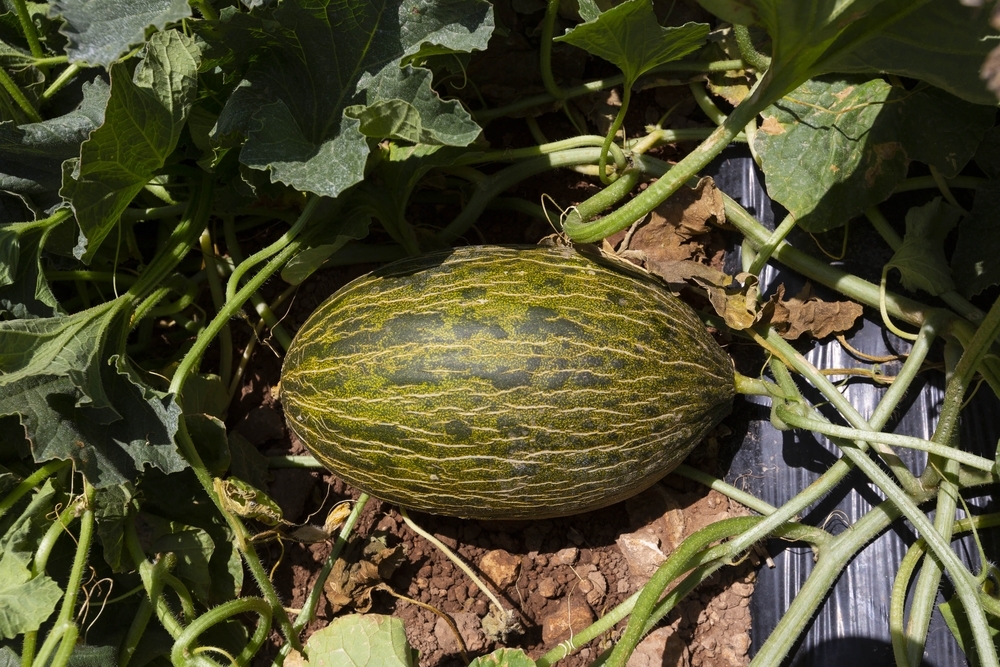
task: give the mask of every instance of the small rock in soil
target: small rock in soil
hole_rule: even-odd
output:
[[[469,612],[459,612],[451,615],[468,651],[477,652],[483,650],[486,646],[486,640],[482,631],[479,617]],[[434,634],[441,648],[447,653],[457,653],[459,649],[458,641],[451,627],[444,619],[439,617],[434,625]]]
[[[554,612],[549,613],[542,621],[542,635],[545,645],[552,646],[571,637],[585,629],[594,622],[595,618],[593,611],[584,599],[578,595],[571,595],[561,600]]]
[[[500,589],[505,589],[513,584],[517,579],[520,571],[521,559],[502,549],[498,549],[486,553],[480,561],[479,566],[485,576]]]
[[[547,577],[538,582],[538,593],[542,596],[549,599],[554,599],[559,594],[559,586],[552,577]]]
[[[690,661],[689,652],[682,638],[676,636],[676,622],[673,626],[657,628],[641,641],[627,662],[627,667],[690,667]]]
[[[633,581],[640,585],[649,579],[659,566],[666,560],[666,555],[660,550],[660,539],[650,530],[645,528],[633,533],[625,533],[619,536],[616,542],[628,564],[629,573]]]
[[[579,549],[575,547],[568,547],[557,552],[553,557],[551,561],[553,565],[568,565],[572,566],[576,561],[579,556]]]

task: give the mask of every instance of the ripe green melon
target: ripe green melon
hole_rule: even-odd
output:
[[[283,364],[280,393],[289,428],[324,465],[349,483],[381,499],[426,512],[481,519],[543,518],[568,515],[606,506],[644,490],[680,463],[730,408],[734,392],[733,365],[689,307],[648,278],[623,271],[568,249],[482,246],[457,249],[399,261],[349,283],[319,307],[297,333]]]

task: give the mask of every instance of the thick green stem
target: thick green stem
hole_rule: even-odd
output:
[[[221,264],[218,260],[211,234],[210,229],[206,226],[199,238],[203,261],[213,303],[216,310],[222,309],[224,302],[224,294],[220,276]],[[227,324],[220,330],[220,366],[219,375],[224,386],[229,384],[232,371],[233,351],[231,328]]]
[[[551,65],[551,56],[555,26],[558,15],[560,0],[548,0],[546,11],[542,24],[541,38],[539,47],[540,65],[540,72],[546,91],[555,99],[563,99],[567,96],[565,91],[557,84],[554,78]]]
[[[18,85],[2,67],[0,67],[0,85],[6,91],[21,110],[28,118],[33,123],[41,123],[42,119],[39,113],[31,104]]]
[[[71,463],[71,460],[53,460],[44,464],[29,476],[20,482],[0,503],[0,517],[10,510],[18,500],[30,492],[46,479]]]
[[[204,613],[188,625],[176,640],[171,651],[171,662],[176,666],[187,665],[195,656],[195,651],[192,647],[198,637],[214,626],[222,623],[229,618],[241,614],[253,613],[258,615],[259,619],[254,633],[246,646],[236,659],[236,665],[247,665],[267,637],[271,624],[271,607],[261,598],[243,597],[226,602]]]
[[[564,224],[564,232],[575,242],[595,242],[629,226],[649,213],[711,162],[755,116],[769,104],[767,77],[763,77],[758,83],[747,98],[733,110],[724,123],[694,150],[641,193],[604,218],[593,221],[571,212]]]
[[[759,51],[753,43],[748,27],[740,24],[733,24],[733,33],[736,39],[737,46],[744,61],[759,72],[762,73],[768,69],[771,61],[770,57]]]
[[[771,234],[765,243],[756,250],[756,254],[747,270],[752,274],[758,276],[766,263],[771,257],[775,250],[785,239],[789,233],[793,230],[797,223],[796,219],[793,215],[789,214],[785,218]]]
[[[602,145],[602,150],[598,164],[598,171],[601,181],[606,185],[610,184],[611,180],[607,172],[607,157],[613,143],[618,132],[621,128],[630,103],[631,95],[631,82],[627,81],[623,88],[623,95],[622,102],[613,122],[606,135]]]
[[[885,495],[895,508],[911,522],[949,573],[972,628],[978,654],[982,664],[988,667],[1000,667],[983,610],[979,604],[971,576],[952,549],[917,505],[922,499],[911,498],[883,470],[852,442],[834,439],[847,459],[861,470]],[[856,417],[863,421],[851,405],[833,399],[834,395],[843,398],[836,388],[792,347],[771,330],[766,337],[767,343],[778,351],[802,374],[834,404],[850,422]]]
[[[31,54],[36,58],[43,58],[45,53],[40,41],[37,30],[31,16],[25,0],[11,0],[25,39],[28,43]]]

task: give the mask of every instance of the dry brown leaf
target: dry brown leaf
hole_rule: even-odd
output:
[[[387,535],[383,533],[375,533],[365,543],[358,560],[351,562],[344,556],[335,562],[325,586],[324,592],[334,614],[345,608],[352,608],[361,613],[367,612],[372,606],[371,594],[373,590],[389,579],[405,558],[402,545],[387,546]],[[350,551],[357,553],[357,543],[353,543]]]
[[[759,303],[759,286],[756,276],[748,273],[740,273],[733,279],[722,273],[730,282],[718,281],[709,281],[696,276],[693,281],[706,290],[709,299],[713,307],[730,328],[738,330],[747,329],[770,316],[773,308],[773,298],[763,303]]]
[[[813,294],[812,284],[808,281],[798,294],[787,300],[783,300],[784,292],[784,285],[779,285],[776,291],[777,300],[774,306],[774,312],[771,322],[784,339],[795,340],[804,334],[808,334],[817,339],[845,332],[853,327],[856,321],[863,313],[863,307],[851,301],[826,302],[821,300]]]

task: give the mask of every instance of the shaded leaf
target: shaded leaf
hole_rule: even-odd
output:
[[[359,667],[413,667],[415,663],[415,651],[408,645],[402,620],[394,617],[374,614],[356,615],[336,617],[329,625],[313,634],[307,641],[306,647],[311,658],[309,662],[310,667],[343,667],[350,664]]]
[[[145,30],[151,26],[161,31],[169,23],[191,16],[191,10],[187,0],[130,0],[126,4],[116,0],[54,0],[51,4],[51,15],[59,16],[66,22],[59,31],[69,39],[66,52],[71,62],[107,67],[132,47],[145,41]]]
[[[927,4],[889,25],[873,39],[867,41],[843,57],[826,64],[827,71],[848,72],[889,73],[926,81],[965,100],[979,104],[995,105],[997,100],[980,75],[981,66],[992,48],[998,44],[998,36],[990,27],[982,11],[971,7],[957,6],[954,0],[931,0]]]
[[[353,105],[345,108],[345,114],[360,121],[360,131],[366,136],[376,138],[388,138],[417,144],[465,146],[475,141],[481,130],[458,101],[445,102],[431,89],[432,74],[429,70],[408,65],[402,68],[388,65],[374,76],[363,75],[357,89],[365,91],[366,105]]]
[[[26,562],[15,553],[5,552],[0,557],[0,638],[12,639],[26,632],[38,630],[41,625],[55,610],[57,604],[62,597],[62,591],[52,579],[43,574],[32,577]]]
[[[957,223],[961,215],[961,211],[944,202],[938,197],[925,205],[911,208],[906,215],[906,230],[902,244],[886,265],[900,270],[902,284],[907,290],[914,291],[921,289],[935,296],[955,288],[950,268],[944,254],[944,240]]]
[[[850,301],[840,301],[830,302],[824,301],[815,296],[810,281],[806,283],[799,293],[784,301],[784,284],[778,286],[771,323],[782,337],[789,340],[794,340],[806,335],[816,339],[821,339],[850,330],[863,314],[863,306]]]
[[[975,647],[975,642],[970,624],[964,608],[956,596],[938,605],[938,609],[941,613],[946,623],[962,650],[967,652]],[[1000,617],[990,614],[986,615],[989,632],[992,636],[994,644],[1000,651]]]
[[[951,272],[961,294],[968,298],[975,296],[987,288],[1000,283],[1000,241],[1000,184],[993,182],[977,189],[971,213],[960,222],[957,242],[951,263]]]
[[[364,0],[354,5],[322,0],[308,4],[298,0],[288,0],[272,13],[273,20],[228,13],[218,28],[224,44],[232,40],[254,44],[268,55],[253,64],[222,110],[214,135],[217,141],[237,133],[247,138],[240,152],[241,162],[255,169],[270,171],[271,178],[301,190],[334,197],[363,179],[368,146],[358,117],[344,117],[344,110],[354,102],[359,83],[383,78],[387,83],[398,77],[398,60],[419,50],[424,43],[462,51],[484,48],[493,25],[491,7],[480,0]],[[457,115],[458,124],[440,116],[441,104],[430,104],[428,84],[423,101],[404,109],[410,126],[414,125],[412,111],[435,114],[430,118],[419,117],[419,128],[460,127],[465,134],[471,126]],[[376,98],[379,108],[364,120],[369,131],[375,131],[373,123],[389,113],[399,115],[400,105]]]
[[[94,490],[94,505],[97,533],[103,547],[104,559],[114,572],[130,571],[135,565],[129,561],[123,569],[121,558],[124,542],[124,522],[130,519],[130,512],[137,507],[134,487],[128,483]]]
[[[8,553],[16,555],[28,562],[32,559],[40,541],[51,525],[53,520],[50,515],[56,503],[56,493],[51,480],[47,480],[45,484],[32,495],[29,503],[15,520],[6,526],[0,541],[0,553]]]
[[[339,250],[351,240],[361,239],[368,235],[370,222],[370,216],[365,211],[355,210],[339,215],[340,224],[318,239],[314,237],[313,241],[325,241],[304,250],[290,260],[281,271],[281,278],[292,285],[300,284],[323,265],[326,260],[335,252]]]
[[[134,480],[137,472],[149,464],[171,473],[187,466],[173,442],[180,410],[171,397],[143,385],[125,359],[106,349],[110,341],[121,341],[124,314],[129,310],[128,296],[69,316],[0,322],[0,415],[18,415],[31,446],[35,461],[72,458],[91,483],[100,488]]]
[[[51,225],[28,223],[14,223],[0,226],[0,316],[7,314],[16,319],[26,319],[36,317],[50,317],[61,313],[61,309],[45,278],[41,261],[41,253],[49,236],[53,229]]]
[[[87,140],[92,131],[104,122],[104,114],[110,93],[110,88],[102,79],[98,78],[82,86],[83,98],[78,108],[67,114],[39,122],[17,126],[12,121],[0,123],[0,189],[18,193],[34,195],[58,190],[62,181],[62,164],[65,160],[79,155],[82,143]]]
[[[178,559],[173,573],[188,585],[191,592],[202,602],[208,603],[210,599],[211,579],[209,563],[215,548],[215,543],[205,530],[151,515],[143,512],[139,517],[146,537],[149,542],[144,549],[149,553],[173,553]]]
[[[103,123],[82,146],[79,161],[66,163],[63,168],[63,186],[59,194],[69,200],[81,229],[81,238],[75,254],[86,262],[90,261],[100,244],[117,224],[124,209],[163,164],[176,145],[197,89],[198,48],[192,39],[174,30],[153,35],[146,47],[143,60],[131,76],[128,64],[118,63],[110,67],[111,91]]]
[[[592,21],[578,25],[555,40],[568,42],[616,65],[625,74],[625,85],[629,88],[642,74],[658,66],[678,59],[698,49],[703,43],[709,32],[708,24],[689,23],[678,27],[663,27],[659,25],[650,0],[628,0],[602,13]]]
[[[907,92],[880,79],[869,80],[826,78],[807,82],[785,98],[766,109],[754,143],[765,173],[768,193],[794,215],[803,229],[817,234],[842,225],[869,207],[886,199],[905,176],[910,161],[918,160],[937,167],[943,174],[953,175],[962,169],[975,152],[977,144],[992,122],[994,111],[987,107],[972,105],[931,87]]]
[[[201,455],[203,463],[212,476],[224,475],[229,468],[232,459],[229,448],[225,424],[217,417],[206,414],[189,414],[184,417],[187,430]]]

